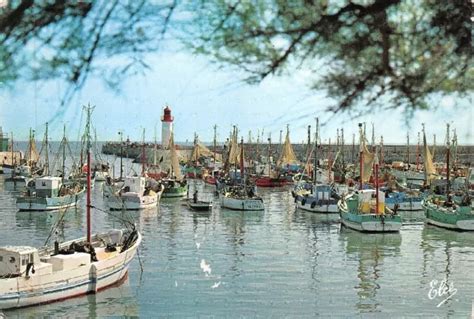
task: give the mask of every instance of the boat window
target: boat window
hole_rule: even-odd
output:
[[[15,257],[10,257],[10,263],[15,263],[15,259],[16,261]]]
[[[0,262],[3,262],[3,256],[0,256]]]

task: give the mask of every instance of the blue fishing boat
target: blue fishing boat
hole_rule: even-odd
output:
[[[385,194],[385,205],[389,208],[393,210],[414,211],[424,210],[422,205],[423,201],[423,197],[418,195],[413,194],[409,194],[405,192],[391,191],[387,191]]]

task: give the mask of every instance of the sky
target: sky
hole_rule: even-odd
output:
[[[0,89],[0,124],[4,132],[13,133],[16,140],[27,140],[29,127],[36,129],[38,140],[44,135],[44,123],[50,122],[50,138],[57,141],[61,138],[64,124],[69,140],[78,140],[83,126],[82,106],[89,103],[96,106],[92,117],[98,140],[118,140],[120,130],[132,140],[141,140],[144,127],[147,141],[153,141],[156,126],[160,142],[161,129],[160,116],[165,105],[170,105],[174,119],[175,141],[192,141],[195,131],[201,141],[208,142],[213,139],[213,125],[217,125],[218,139],[221,143],[227,138],[233,125],[238,125],[241,134],[246,141],[251,129],[254,142],[258,131],[263,134],[265,142],[271,132],[272,142],[279,142],[280,129],[284,131],[289,123],[291,142],[299,142],[306,140],[308,124],[315,128],[315,117],[320,117],[322,139],[335,141],[337,128],[344,128],[346,145],[352,142],[352,134],[357,132],[357,122],[366,122],[369,140],[371,135],[371,123],[375,123],[375,132],[377,143],[382,135],[385,143],[405,144],[407,131],[414,144],[417,139],[417,132],[421,130],[421,123],[426,123],[427,141],[433,141],[433,134],[437,134],[437,145],[443,142],[446,132],[446,123],[450,123],[457,131],[459,144],[474,144],[473,113],[472,98],[457,99],[446,97],[433,101],[434,108],[429,111],[418,111],[407,119],[402,110],[377,111],[355,119],[346,114],[334,115],[324,110],[332,103],[322,92],[311,91],[308,87],[311,74],[305,70],[298,70],[290,75],[269,78],[257,85],[247,85],[242,80],[246,75],[230,69],[219,69],[202,56],[197,57],[183,51],[164,51],[148,56],[147,61],[151,68],[145,75],[138,75],[124,80],[119,94],[107,88],[99,78],[90,77],[85,86],[72,100],[68,106],[60,107],[60,103],[66,84],[58,80],[48,82],[16,83],[14,87]]]

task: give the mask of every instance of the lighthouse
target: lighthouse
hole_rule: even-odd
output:
[[[165,149],[169,148],[169,143],[171,135],[173,131],[173,119],[174,119],[171,115],[171,110],[168,105],[167,107],[166,105],[163,112],[163,116],[161,117],[162,125],[162,147]]]

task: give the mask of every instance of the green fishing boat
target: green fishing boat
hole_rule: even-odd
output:
[[[426,217],[426,222],[429,224],[450,229],[464,231],[474,231],[474,215],[469,202],[465,202],[464,204],[458,205],[448,200],[444,201],[439,198],[433,198],[425,201],[424,206]]]
[[[338,206],[341,218],[341,223],[347,227],[362,232],[374,232],[378,233],[393,232],[398,232],[402,224],[401,217],[394,211],[385,206],[385,193],[379,190],[378,166],[377,149],[374,154],[369,152],[366,146],[366,140],[362,130],[362,123],[359,124],[360,138],[360,181],[359,190],[345,197],[338,202]],[[372,173],[373,165],[375,168],[375,189],[364,189],[364,182],[368,181]]]
[[[170,177],[160,180],[164,188],[161,198],[178,198],[186,196],[187,192],[187,184],[186,179],[183,178],[179,164],[179,162],[175,146],[173,133],[171,133],[169,146],[170,150]]]
[[[471,205],[471,199],[467,193],[460,201],[453,201],[450,191],[450,149],[449,124],[447,124],[447,134],[446,139],[447,143],[446,152],[446,164],[447,168],[446,185],[446,196],[434,196],[426,199],[423,205],[425,212],[427,223],[440,227],[462,231],[474,231],[474,214]],[[431,154],[425,152],[425,156],[431,161]],[[423,127],[424,141],[425,147],[426,149],[426,142],[425,133]]]
[[[377,212],[375,208],[376,202],[374,198],[376,195],[376,190],[362,190],[349,195],[338,203],[341,217],[341,223],[345,226],[352,229],[363,232],[398,232],[400,229],[402,224],[401,217],[387,207],[385,207],[383,202],[379,202],[379,211]],[[384,197],[383,192],[379,192],[380,199]]]

